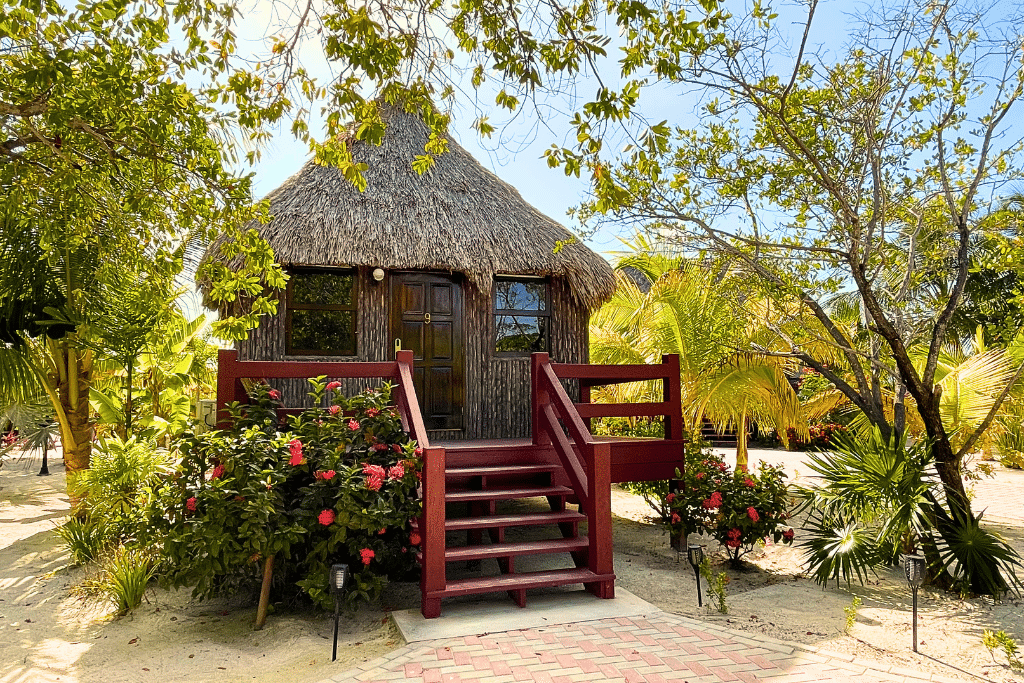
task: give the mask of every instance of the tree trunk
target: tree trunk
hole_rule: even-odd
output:
[[[58,392],[63,410],[67,417],[69,433],[63,435],[63,450],[72,508],[76,508],[81,501],[79,497],[71,492],[71,485],[75,473],[88,468],[90,464],[93,429],[89,405],[89,392],[92,374],[92,354],[88,350],[80,355],[76,350],[66,345],[61,345],[63,352],[62,357],[53,359],[63,363],[68,372],[61,378]]]
[[[743,410],[737,426],[737,443],[736,466],[736,471],[747,471],[748,467],[748,449],[747,445],[748,441],[747,434],[748,426],[746,412]]]

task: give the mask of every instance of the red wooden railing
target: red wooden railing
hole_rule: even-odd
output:
[[[324,375],[330,379],[381,378],[394,382],[393,396],[403,428],[424,452],[422,494],[424,514],[419,525],[422,541],[423,570],[421,579],[424,589],[435,587],[438,582],[443,590],[445,577],[444,542],[445,448],[430,446],[412,380],[413,351],[398,351],[394,362],[308,362],[238,361],[235,350],[220,350],[218,357],[218,427],[227,427],[228,415],[224,405],[234,401],[244,402],[249,399],[240,380],[254,379],[309,378]],[[266,596],[261,594],[256,627],[261,627],[266,615]],[[268,589],[273,557],[267,559],[264,570],[264,584]]]
[[[588,519],[588,568],[596,574],[610,575],[613,571],[613,557],[610,488],[611,445],[594,439],[576,408],[567,395],[552,367],[547,353],[534,353],[531,360],[531,376],[534,444],[540,446],[553,446]],[[614,581],[584,584],[587,590],[601,598],[614,598]],[[569,441],[562,424],[566,427],[574,443]]]

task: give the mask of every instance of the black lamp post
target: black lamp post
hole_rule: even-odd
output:
[[[925,558],[922,554],[903,555],[905,573],[908,583],[912,589],[913,595],[913,612],[912,623],[913,651],[917,653],[917,603],[918,589],[923,582],[925,574]]]
[[[331,566],[330,575],[330,592],[334,599],[335,608],[334,621],[334,638],[332,654],[332,661],[336,661],[339,621],[340,603],[349,575],[349,567],[345,564],[335,564]]]
[[[698,600],[698,606],[702,606],[702,596],[700,574],[700,567],[704,560],[704,550],[703,546],[696,544],[688,544],[688,560],[695,572]]]

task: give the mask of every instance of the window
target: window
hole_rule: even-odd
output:
[[[529,353],[548,350],[549,345],[549,321],[548,288],[546,281],[538,279],[526,279],[496,278],[494,288],[495,347],[496,353]]]
[[[355,271],[307,270],[290,271],[287,293],[286,322],[286,352],[290,355],[327,355],[350,356],[356,355],[356,275]]]

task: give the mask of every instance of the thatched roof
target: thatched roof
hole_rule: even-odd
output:
[[[268,195],[272,219],[267,225],[252,224],[271,245],[279,263],[288,266],[361,266],[460,272],[485,292],[496,273],[562,277],[567,282],[575,299],[593,310],[611,295],[616,285],[608,262],[577,241],[555,252],[556,244],[572,238],[570,231],[526,202],[516,190],[479,164],[466,150],[449,138],[449,151],[436,157],[435,166],[421,177],[412,167],[413,157],[423,154],[429,130],[418,116],[381,104],[381,115],[388,127],[381,146],[350,139],[353,162],[367,164],[367,189],[361,193],[335,168],[307,162],[301,170]]]

